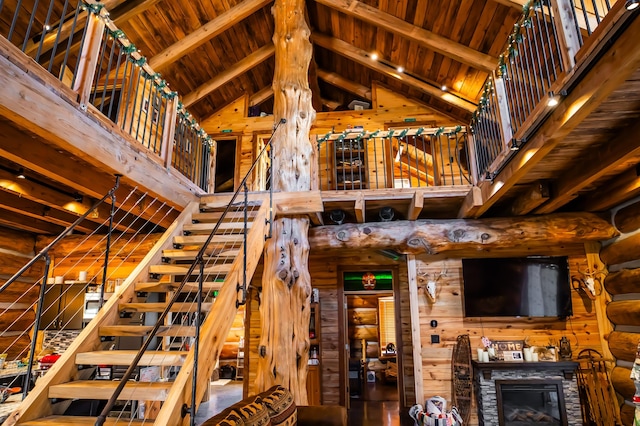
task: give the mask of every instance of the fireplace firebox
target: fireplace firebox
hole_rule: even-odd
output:
[[[579,394],[575,373],[578,363],[569,361],[553,362],[492,362],[482,363],[473,361],[474,373],[474,382],[478,412],[479,426],[528,426],[534,424],[538,426],[571,426],[582,425],[582,417]]]
[[[506,426],[521,426],[535,424],[539,426],[567,426],[567,421],[561,380],[496,380],[495,382],[498,410],[499,424]]]

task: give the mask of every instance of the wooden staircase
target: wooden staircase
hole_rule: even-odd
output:
[[[108,400],[112,395],[119,381],[95,380],[90,378],[97,365],[129,366],[137,354],[136,350],[105,350],[113,344],[113,337],[132,336],[148,336],[154,326],[122,324],[122,318],[132,314],[163,312],[168,302],[149,302],[145,300],[168,300],[178,288],[183,277],[222,214],[225,206],[193,204],[188,207],[168,230],[114,296],[109,299],[96,317],[83,331],[64,354],[38,383],[18,409],[10,416],[4,425],[94,425],[96,417],[63,415],[72,400]],[[198,402],[204,396],[214,366],[237,311],[236,300],[240,297],[235,286],[243,282],[243,247],[244,213],[240,210],[231,210],[219,227],[204,255],[216,260],[205,265],[204,293],[202,311],[208,314],[201,326],[197,390]],[[191,324],[173,323],[167,321],[158,331],[160,345],[144,354],[138,365],[142,367],[158,366],[163,373],[164,381],[146,382],[134,380],[127,383],[117,401],[142,401],[160,408],[152,413],[148,409],[145,418],[121,418],[118,423],[171,425],[188,424],[190,415],[183,417],[181,413],[183,405],[191,406],[191,387],[194,353],[185,349],[192,346],[195,327]],[[251,223],[247,238],[247,283],[251,279],[263,250],[267,226],[268,203],[252,203],[249,219]],[[192,319],[196,310],[195,295],[198,288],[197,267],[179,295],[181,301],[174,304],[169,311]],[[115,418],[107,418],[106,425],[115,424]],[[217,297],[211,297],[215,290]]]

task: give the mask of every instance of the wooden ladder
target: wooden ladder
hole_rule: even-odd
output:
[[[108,400],[112,395],[119,381],[91,380],[92,373],[98,365],[129,366],[138,351],[132,350],[107,350],[115,337],[148,335],[154,326],[122,324],[127,316],[164,311],[166,302],[146,300],[169,300],[220,217],[225,206],[191,203],[171,226],[113,297],[108,300],[96,317],[83,331],[63,355],[37,384],[20,406],[6,421],[4,425],[94,425],[96,418],[87,416],[68,416],[62,415],[73,400]],[[205,266],[204,293],[217,292],[215,299],[208,298],[202,305],[202,312],[209,313],[201,325],[197,391],[197,402],[201,401],[209,384],[211,374],[237,311],[236,300],[240,297],[236,287],[243,279],[243,250],[244,212],[238,209],[230,209],[204,253],[216,258],[216,263]],[[196,331],[191,321],[167,321],[156,335],[162,338],[162,345],[145,353],[139,363],[139,367],[157,367],[162,373],[163,380],[147,382],[134,380],[127,383],[117,400],[130,402],[145,401],[145,416],[140,419],[140,410],[129,419],[120,419],[119,423],[171,425],[188,424],[190,415],[182,416],[183,404],[191,406],[191,386],[194,354],[192,342]],[[247,283],[251,279],[263,250],[267,226],[268,202],[255,206],[249,213],[250,226],[247,238]],[[198,288],[196,267],[195,276],[190,277],[179,296],[185,299],[173,305],[170,312],[179,317],[194,318],[196,307],[193,298]],[[115,424],[116,418],[107,418],[106,425]],[[177,346],[170,343],[181,342]]]

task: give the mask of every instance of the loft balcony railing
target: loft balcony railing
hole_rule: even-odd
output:
[[[98,112],[113,122],[166,167],[174,169],[207,192],[211,189],[210,172],[214,142],[178,100],[178,93],[170,90],[165,80],[148,65],[146,59],[109,18],[109,13],[102,3],[92,0],[43,0],[32,2],[12,2],[0,1],[0,34],[78,94],[80,107]]]
[[[603,0],[534,0],[523,6],[523,14],[515,24],[504,51],[500,56],[498,66],[486,81],[478,107],[473,115],[470,126],[471,135],[469,148],[477,168],[476,180],[492,180],[503,166],[507,163],[513,152],[518,150],[536,130],[557,102],[559,95],[565,94],[566,78],[576,67],[576,55],[612,8],[615,1]],[[617,7],[621,7],[625,2],[619,0]]]
[[[471,162],[466,154],[467,140],[466,128],[459,126],[446,128],[418,128],[383,131],[348,130],[342,133],[330,133],[317,138],[319,186],[321,190],[353,190],[399,188],[412,188],[441,186],[472,185]]]

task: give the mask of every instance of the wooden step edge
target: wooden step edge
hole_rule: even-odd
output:
[[[176,282],[141,282],[135,284],[135,291],[140,292],[157,292],[164,293],[174,291],[179,287],[180,283]],[[220,290],[224,283],[224,279],[220,279],[219,281],[209,281],[203,282],[203,290],[210,291]],[[200,288],[197,282],[187,282],[183,288],[182,292],[191,292],[196,291]]]
[[[166,308],[166,303],[159,302],[155,303],[119,303],[119,311],[136,312],[161,312]],[[190,303],[175,303],[171,308],[170,312],[195,312],[196,308],[196,302]],[[212,307],[212,303],[202,303],[202,312],[208,312]]]
[[[71,416],[55,415],[20,423],[21,426],[58,426],[62,425],[75,426],[95,426],[96,417],[80,416]],[[148,426],[153,426],[153,420],[133,419],[115,418],[108,417],[103,425],[108,426],[112,426],[129,424],[138,425],[144,424]]]
[[[99,335],[102,336],[118,337],[133,336],[148,336],[154,326],[119,325],[112,325],[110,326],[103,326],[99,328]],[[156,336],[163,337],[195,337],[195,327],[179,325],[169,325],[167,326],[161,326],[158,330]]]
[[[136,350],[115,350],[111,351],[102,351],[84,352],[76,354],[75,364],[79,365],[111,365],[126,366],[130,365],[137,354]],[[189,352],[183,351],[148,351],[142,355],[138,365],[143,366],[181,366],[184,362]]]
[[[48,390],[48,398],[73,399],[93,399],[106,400],[110,398],[118,385],[119,381],[95,380],[81,380],[50,386]],[[118,398],[120,400],[135,400],[164,401],[166,398],[173,384],[172,382],[139,382],[129,381],[125,386],[122,392]]]
[[[215,229],[215,223],[208,223],[204,223],[186,224],[183,227],[183,231],[194,232],[206,233],[208,234]],[[239,222],[235,222],[223,223],[218,227],[217,233],[221,234],[225,231],[235,230],[242,231],[244,228],[244,221]],[[251,221],[247,221],[247,230],[251,229],[252,223]],[[224,233],[230,233],[229,231]]]
[[[192,221],[199,223],[215,223],[219,221],[221,216],[222,216],[222,212],[202,212],[198,213],[194,213],[192,216]],[[223,223],[234,220],[244,219],[244,211],[235,211],[227,213],[223,219]],[[257,216],[258,209],[254,210],[249,210],[247,213],[247,218],[250,220]]]
[[[177,260],[192,260],[196,257],[200,250],[169,249],[165,249],[163,252],[163,257],[170,259]],[[215,249],[205,250],[204,256],[210,257],[221,258],[234,258],[238,256],[241,250],[237,249],[226,249]]]

